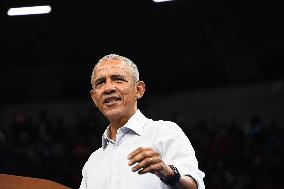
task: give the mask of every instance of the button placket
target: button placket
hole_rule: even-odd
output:
[[[112,145],[111,164],[111,189],[116,189],[118,187],[119,183],[119,171],[117,163],[119,163],[119,158],[118,145],[117,141]]]

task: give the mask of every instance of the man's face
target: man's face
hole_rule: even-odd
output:
[[[112,59],[108,60],[105,60],[98,65],[95,73],[93,79],[93,89],[91,92],[91,96],[94,102],[99,109],[110,121],[118,119],[129,119],[135,112],[137,108],[137,98],[143,97],[144,89],[144,83],[141,81],[135,82],[129,70],[125,64],[121,60]]]

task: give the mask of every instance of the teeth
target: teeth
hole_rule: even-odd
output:
[[[120,99],[115,97],[114,98],[110,98],[105,100],[105,103],[111,103],[115,101],[119,101]]]

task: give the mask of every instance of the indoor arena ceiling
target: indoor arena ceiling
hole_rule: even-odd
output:
[[[41,69],[51,70],[56,69],[72,72],[73,81],[79,85],[89,78],[89,71],[95,62],[105,54],[115,53],[127,56],[137,63],[142,76],[153,85],[156,90],[175,90],[175,85],[181,89],[194,88],[254,80],[276,79],[284,77],[280,68],[283,58],[283,31],[282,26],[283,14],[280,6],[267,2],[215,1],[205,0],[201,1],[179,0],[161,3],[156,3],[150,0],[136,1],[132,0],[74,1],[22,1],[0,0],[0,61],[1,85],[15,84],[15,79],[9,75],[30,69],[24,77],[32,77],[31,72],[37,72]],[[22,16],[7,16],[8,8],[47,4],[51,6],[52,10],[50,14]],[[88,72],[81,73],[77,70],[84,70]]]

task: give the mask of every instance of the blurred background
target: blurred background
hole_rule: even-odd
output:
[[[150,0],[136,1],[124,0],[118,1],[110,0],[93,2],[34,0],[23,1],[15,0],[0,0],[0,173],[28,176],[52,180],[73,188],[78,188],[81,180],[81,169],[91,153],[101,146],[101,135],[108,123],[95,107],[90,98],[90,78],[93,67],[102,56],[112,53],[123,55],[133,60],[138,66],[142,80],[146,83],[146,93],[139,103],[139,109],[149,118],[176,121],[190,139],[195,149],[200,168],[206,174],[205,185],[209,188],[228,189],[242,189],[251,188],[266,189],[270,188],[279,189],[284,187],[283,180],[284,92],[283,49],[284,45],[282,24],[283,14],[280,6],[273,2],[211,1],[200,1],[178,0],[158,3]],[[17,16],[7,16],[9,8],[50,4],[51,10],[50,14]]]

